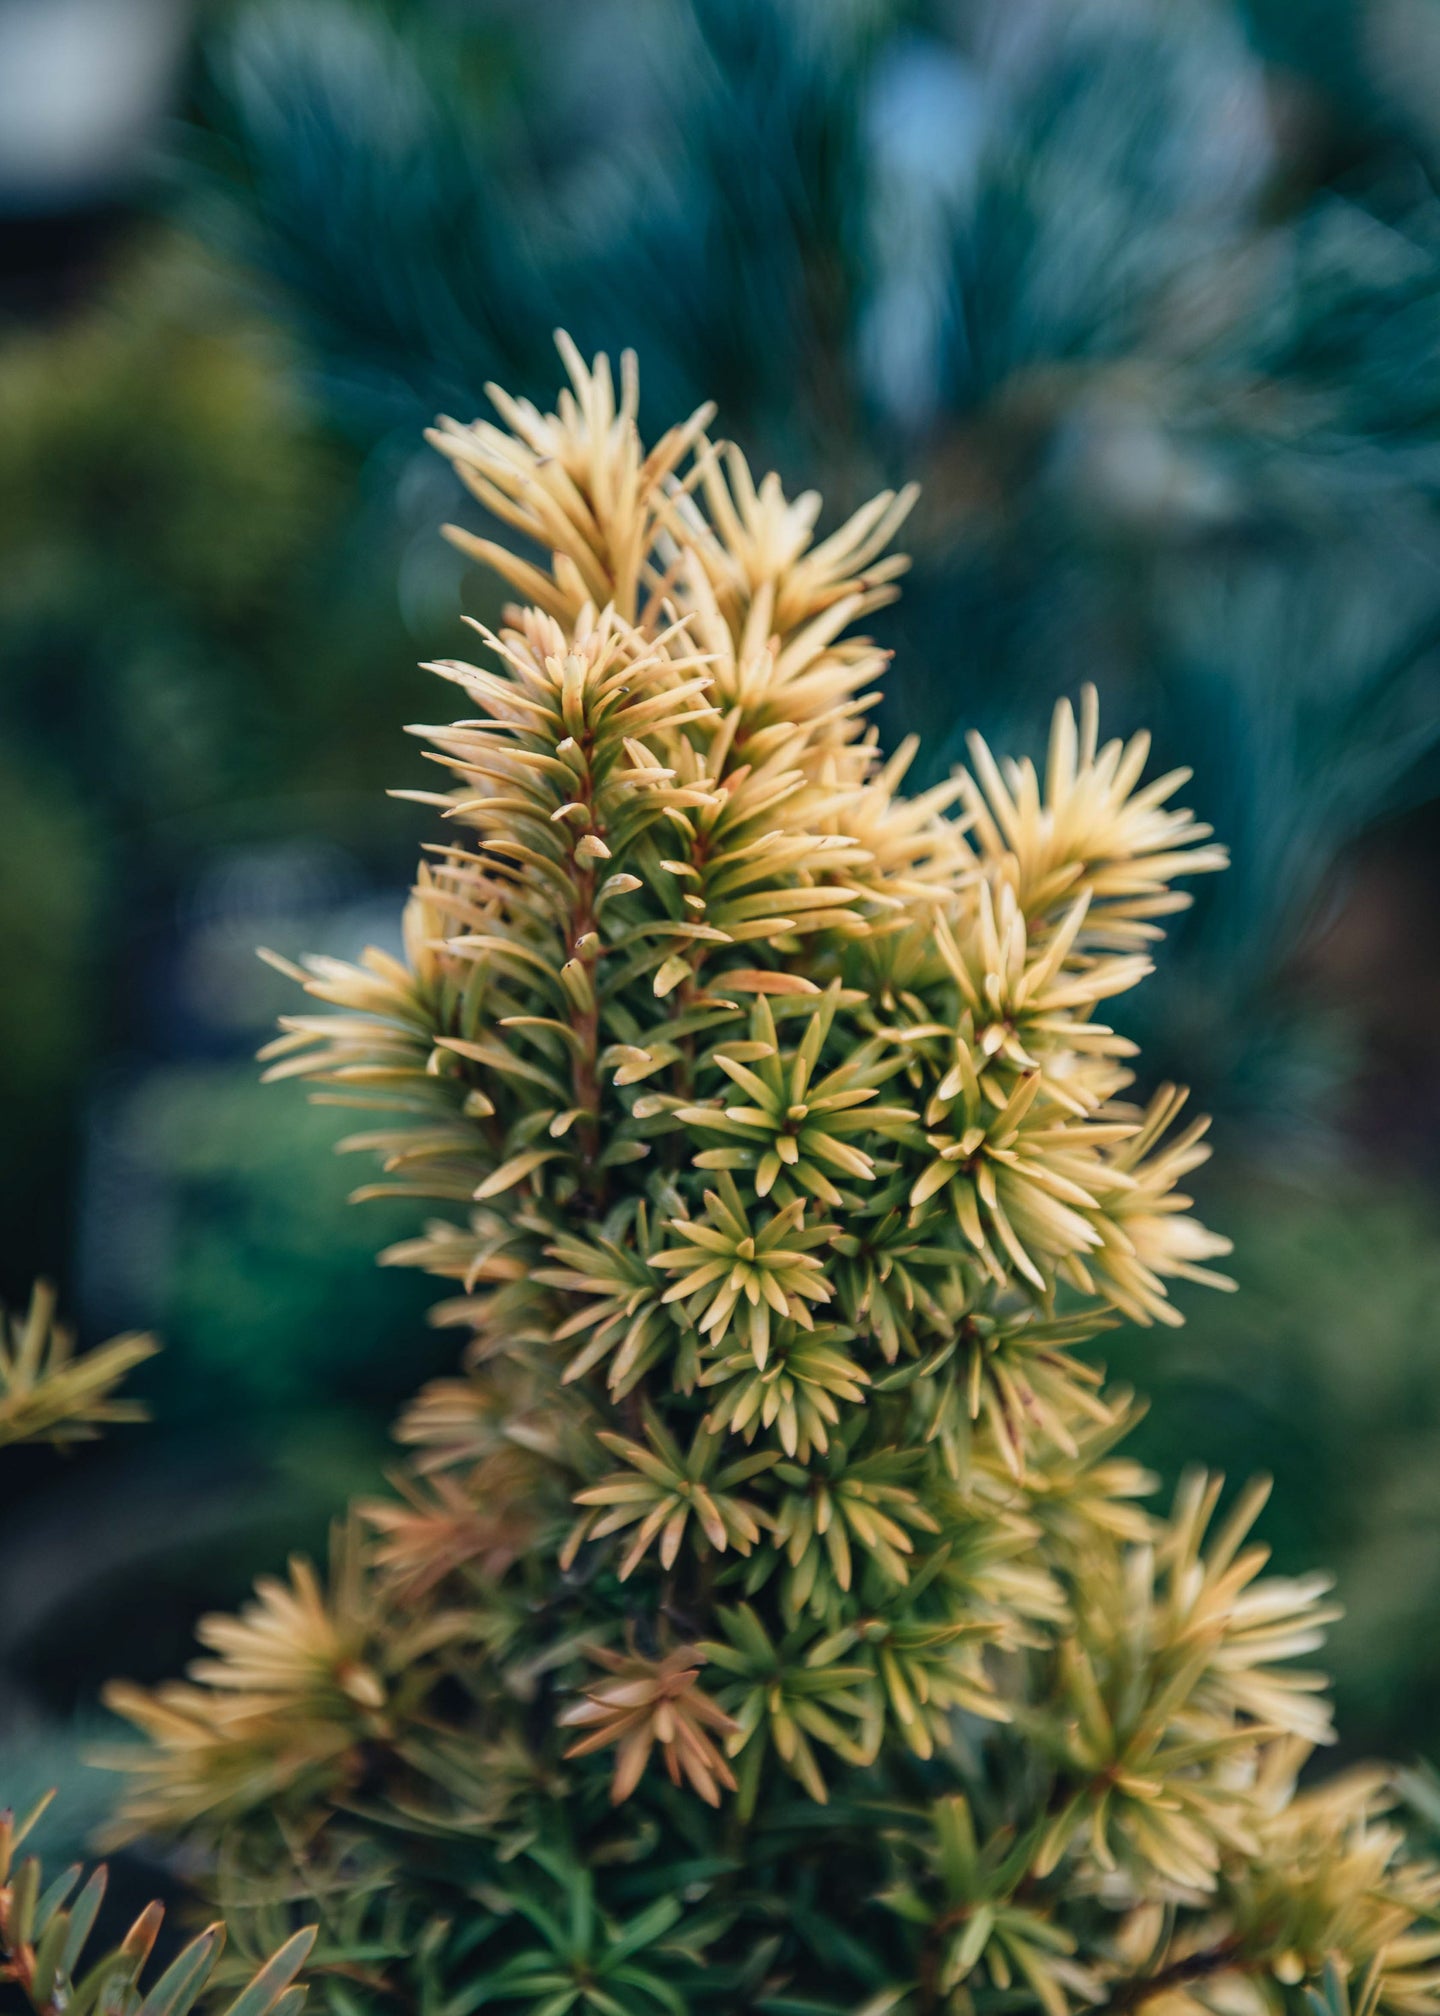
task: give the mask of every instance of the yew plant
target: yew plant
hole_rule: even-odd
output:
[[[971,771],[914,798],[866,723],[885,656],[855,626],[892,597],[905,561],[887,551],[913,497],[884,493],[817,544],[818,496],[788,499],[695,415],[647,450],[637,434],[635,364],[589,366],[561,339],[571,385],[550,415],[491,390],[500,422],[442,423],[431,437],[517,548],[453,532],[515,595],[480,664],[439,663],[461,717],[427,729],[442,820],[405,915],[405,954],[291,968],[317,1006],[287,1018],[269,1065],[370,1116],[345,1147],[381,1158],[375,1193],[417,1200],[416,1236],[382,1256],[449,1284],[434,1319],[464,1336],[462,1369],[421,1392],[396,1429],[403,1456],[390,1496],[351,1508],[325,1576],[299,1560],[237,1616],[207,1619],[188,1680],[109,1697],[150,1739],[129,1750],[128,1831],[184,1840],[247,1952],[313,1924],[312,1991],[336,2011],[622,2016],[1110,2009],[1427,2012],[1440,2002],[1440,1871],[1409,1853],[1383,1768],[1296,1781],[1331,1729],[1321,1678],[1302,1666],[1326,1624],[1325,1578],[1274,1579],[1248,1534],[1265,1493],[1194,1474],[1165,1514],[1122,1443],[1137,1406],[1107,1385],[1092,1346],[1118,1319],[1171,1325],[1176,1279],[1227,1285],[1180,1185],[1208,1151],[1174,1087],[1132,1104],[1132,1046],[1105,1022],[1106,1002],[1142,982],[1181,878],[1224,865],[1205,828],[1171,802],[1186,772],[1144,781],[1147,740],[1100,742],[1094,693],[1058,707],[1043,772],[972,743]]]

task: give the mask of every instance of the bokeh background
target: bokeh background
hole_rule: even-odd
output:
[[[36,1271],[57,1277],[84,1339],[153,1327],[167,1349],[142,1380],[156,1419],[75,1458],[8,1457],[0,1500],[0,1796],[61,1784],[46,1851],[66,1853],[104,1813],[111,1781],[81,1764],[106,1673],[154,1679],[182,1663],[196,1613],[228,1601],[382,1469],[389,1413],[449,1352],[423,1321],[423,1284],[371,1264],[398,1221],[348,1208],[336,1117],[257,1081],[252,1058],[287,990],[252,954],[390,944],[424,820],[381,788],[424,781],[400,727],[446,704],[415,661],[457,648],[457,612],[496,610],[437,533],[470,507],[419,432],[436,411],[478,412],[488,378],[548,401],[559,377],[550,331],[639,353],[649,429],[710,396],[754,461],[824,491],[832,521],[885,482],[923,480],[882,733],[921,736],[920,772],[943,775],[973,723],[1010,750],[1037,750],[1055,697],[1096,680],[1111,729],[1149,727],[1236,858],[1182,924],[1133,1013],[1151,1077],[1181,1077],[1218,1119],[1203,1209],[1236,1239],[1239,1297],[1186,1297],[1187,1329],[1110,1339],[1111,1367],[1153,1397],[1140,1446],[1168,1482],[1188,1460],[1277,1476],[1264,1528],[1282,1567],[1334,1566],[1348,1613],[1331,1647],[1346,1751],[1440,1757],[1440,0],[248,0],[0,0],[0,1285],[13,1303]]]

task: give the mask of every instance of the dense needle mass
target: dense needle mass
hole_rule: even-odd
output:
[[[454,1284],[435,1317],[470,1334],[463,1375],[425,1390],[398,1427],[408,1471],[343,1530],[327,1586],[302,1562],[234,1620],[210,1620],[189,1682],[110,1696],[152,1739],[132,1753],[131,1826],[216,1839],[239,1912],[282,1897],[322,1922],[313,1965],[340,2016],[374,2008],[792,2012],[1122,2007],[1278,2011],[1329,1968],[1361,2007],[1420,2013],[1437,2005],[1437,1875],[1405,1856],[1383,1772],[1293,1791],[1303,1754],[1332,1733],[1309,1656],[1328,1617],[1323,1579],[1271,1579],[1247,1535],[1264,1492],[1222,1509],[1218,1480],[1188,1480],[1168,1518],[1143,1508],[1150,1480],[1115,1448],[1134,1412],[1085,1350],[1117,1318],[1170,1324],[1175,1279],[1211,1282],[1228,1243],[1199,1225],[1178,1185],[1207,1152],[1170,1086],[1142,1108],[1105,1004],[1141,981],[1181,878],[1224,865],[1208,831],[1171,803],[1186,773],[1144,781],[1147,740],[1101,743],[1093,693],[1058,707],[1043,771],[973,744],[971,773],[913,800],[865,722],[885,656],[854,627],[897,592],[888,545],[912,500],[886,493],[817,544],[818,497],[789,500],[694,416],[647,451],[638,437],[633,359],[614,381],[561,342],[572,385],[549,416],[492,391],[502,425],[443,423],[431,438],[530,556],[457,532],[517,595],[481,664],[443,663],[464,717],[426,730],[450,839],[431,848],[406,916],[406,955],[296,969],[320,1010],[288,1017],[270,1064],[373,1116],[346,1146],[380,1155],[379,1193],[440,1202],[444,1212],[386,1257]]]

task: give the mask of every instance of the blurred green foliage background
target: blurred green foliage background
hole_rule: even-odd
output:
[[[1147,1072],[1184,1078],[1220,1119],[1205,1211],[1237,1240],[1238,1297],[1189,1298],[1187,1330],[1113,1339],[1113,1370],[1153,1397],[1141,1450],[1168,1482],[1188,1460],[1277,1475],[1265,1528],[1283,1566],[1334,1565],[1349,1612],[1332,1649],[1347,1747],[1440,1758],[1440,945],[1440,6],[1425,0],[685,0],[232,0],[17,0],[0,34],[88,11],[93,88],[122,87],[150,46],[153,88],[110,159],[52,185],[0,144],[0,1284],[13,1299],[37,1269],[57,1275],[87,1337],[153,1326],[168,1348],[146,1381],[157,1420],[71,1462],[11,1462],[0,1507],[0,1794],[62,1776],[49,1853],[73,1844],[108,1796],[75,1762],[105,1672],[152,1678],[181,1664],[195,1613],[230,1600],[380,1467],[390,1409],[449,1354],[424,1322],[421,1284],[370,1264],[398,1221],[347,1209],[334,1117],[256,1084],[251,1054],[288,992],[252,955],[390,942],[424,822],[381,788],[424,781],[398,730],[441,702],[415,661],[458,648],[457,611],[495,612],[436,534],[470,507],[418,436],[434,411],[477,412],[487,378],[548,401],[558,322],[586,348],[635,346],[652,430],[709,396],[754,460],[824,491],[832,521],[886,481],[922,478],[882,734],[919,734],[918,775],[944,774],[972,723],[1009,749],[1036,749],[1053,699],[1094,678],[1111,729],[1155,728],[1158,761],[1194,764],[1191,797],[1236,857],[1176,932],[1141,1003]],[[73,113],[75,44],[58,69],[29,68],[28,133]]]

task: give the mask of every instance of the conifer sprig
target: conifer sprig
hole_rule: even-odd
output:
[[[142,1403],[115,1397],[115,1389],[133,1368],[155,1354],[159,1347],[153,1339],[139,1335],[125,1335],[77,1356],[72,1332],[55,1320],[56,1296],[49,1283],[36,1282],[25,1318],[11,1318],[0,1311],[0,1445],[40,1439],[61,1446],[94,1439],[103,1426],[146,1418]]]
[[[149,1902],[115,1944],[106,1943],[102,1913],[109,1877],[103,1862],[88,1873],[74,1864],[47,1883],[37,1854],[22,1852],[55,1796],[52,1790],[20,1819],[10,1807],[0,1810],[0,1982],[32,2016],[187,2016],[213,1988],[226,1937],[225,1925],[215,1922],[181,1948],[169,1964],[141,1988],[165,1915],[161,1901]],[[60,1447],[96,1438],[103,1426],[146,1418],[142,1405],[113,1398],[114,1388],[129,1370],[159,1349],[148,1337],[124,1336],[76,1358],[73,1336],[54,1321],[56,1295],[49,1283],[36,1283],[24,1322],[0,1318],[0,1446],[39,1439]],[[306,1927],[287,1936],[256,1968],[243,1970],[241,1990],[225,2008],[225,2016],[300,2016],[307,1991],[295,1980],[314,1943],[314,1930]]]
[[[20,1821],[8,1810],[0,1814],[0,1983],[9,1984],[35,2016],[183,2016],[188,2016],[210,1987],[225,1943],[225,1927],[217,1922],[189,1941],[143,1991],[140,1986],[166,1912],[159,1902],[148,1905],[112,1949],[94,1936],[108,1884],[108,1870],[101,1863],[88,1876],[76,1865],[46,1885],[38,1858],[18,1855],[49,1802],[48,1797]],[[225,2008],[225,2016],[300,2016],[307,1994],[296,1978],[315,1942],[313,1929],[294,1933],[252,1974]]]
[[[1440,2004],[1437,1877],[1383,1821],[1383,1778],[1294,1792],[1299,1751],[1331,1736],[1319,1681],[1303,1668],[1330,1615],[1322,1580],[1265,1577],[1251,1491],[1219,1520],[1220,1482],[1189,1480],[1167,1519],[1144,1508],[1151,1481],[1117,1449],[1136,1406],[1106,1386],[1090,1347],[1118,1319],[1171,1324],[1175,1280],[1209,1282],[1229,1242],[1200,1225],[1179,1185],[1206,1155],[1202,1121],[1172,1134],[1183,1093],[1130,1103],[1132,1049],[1099,1016],[1141,980],[1182,878],[1224,865],[1206,829],[1170,803],[1185,773],[1145,783],[1146,741],[1101,743],[1094,694],[1057,706],[1045,765],[997,762],[977,740],[971,773],[913,801],[865,721],[884,656],[853,627],[894,594],[904,561],[885,552],[911,497],[883,495],[817,544],[818,498],[788,499],[695,415],[647,453],[636,432],[636,376],[562,347],[572,384],[551,415],[493,393],[502,424],[444,422],[434,435],[490,518],[521,533],[541,557],[455,534],[517,592],[480,665],[438,665],[470,712],[426,730],[451,839],[430,852],[406,915],[406,955],[291,967],[319,1009],[288,1018],[269,1063],[379,1117],[343,1146],[381,1156],[384,1194],[441,1201],[447,1213],[385,1256],[451,1284],[436,1320],[470,1331],[463,1375],[427,1389],[400,1424],[412,1471],[339,1540],[328,1589],[302,1564],[237,1620],[210,1621],[188,1682],[111,1696],[143,1729],[131,1823],[245,1844],[328,1841],[329,1867],[383,1868],[425,2009],[836,2011],[1066,2012],[1089,2003],[1278,2016],[1331,1965],[1364,1976],[1363,2008],[1419,2016]],[[1321,1850],[1297,1861],[1292,1830],[1313,1795]],[[1342,1895],[1331,1871],[1369,1872]]]

